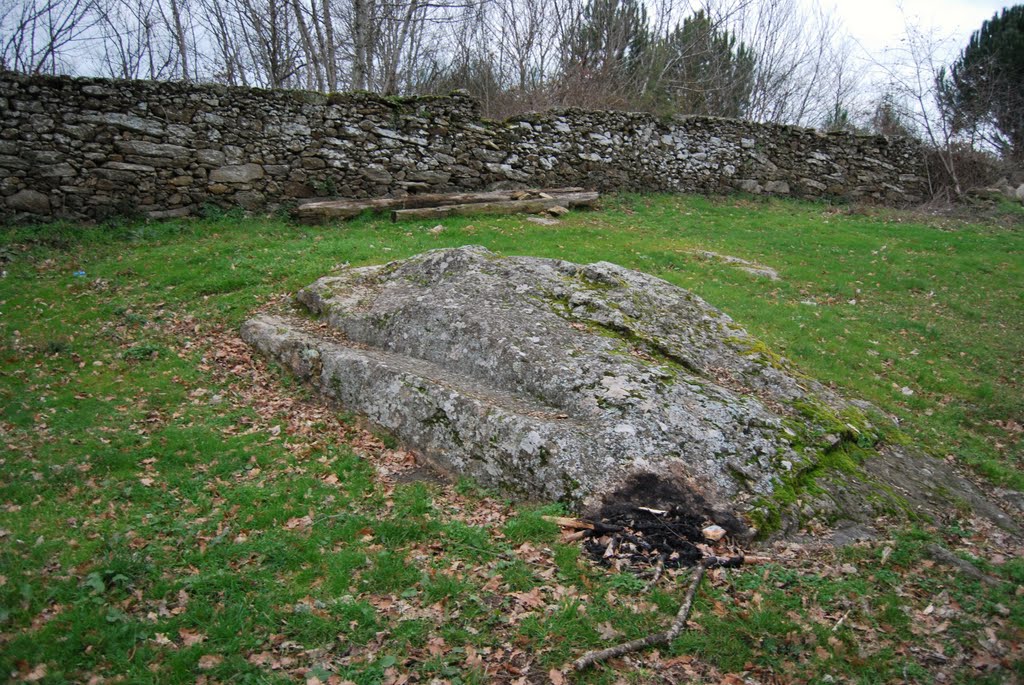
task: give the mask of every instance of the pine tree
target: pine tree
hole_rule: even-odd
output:
[[[1015,5],[985,21],[980,29],[972,34],[970,40],[948,72],[940,74],[940,85],[943,95],[943,103],[947,107],[956,128],[961,131],[991,132],[990,138],[1004,156],[1024,163],[1024,5]]]
[[[655,109],[667,108],[677,113],[732,117],[741,117],[746,114],[753,85],[755,57],[752,51],[727,30],[717,26],[703,10],[698,10],[664,39],[655,44],[659,57],[652,66],[651,77],[657,80],[649,86],[647,98],[664,103]]]

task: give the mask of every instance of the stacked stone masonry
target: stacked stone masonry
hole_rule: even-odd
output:
[[[920,202],[926,189],[921,151],[911,141],[705,117],[658,118],[649,114],[566,110],[518,116],[502,122],[481,119],[477,102],[465,95],[394,99],[359,93],[328,95],[299,91],[274,91],[204,84],[28,76],[0,72],[0,220],[7,222],[47,218],[101,220],[116,216],[178,217],[193,214],[210,205],[262,211],[285,207],[307,197],[364,197],[529,186],[585,186],[600,190],[665,191],[716,194],[735,192],[856,199],[893,204]]]

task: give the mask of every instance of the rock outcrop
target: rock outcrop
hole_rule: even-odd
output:
[[[749,523],[776,528],[794,520],[779,503],[800,490],[804,515],[858,519],[872,514],[864,499],[909,508],[890,485],[887,496],[866,497],[864,487],[872,479],[855,466],[876,453],[882,436],[864,411],[795,371],[730,318],[691,293],[656,278],[605,262],[586,265],[528,257],[500,257],[478,246],[434,251],[387,265],[345,269],[298,292],[298,300],[311,316],[266,313],[243,324],[242,337],[346,408],[366,415],[446,472],[468,476],[513,495],[536,500],[563,500],[585,510],[615,499],[641,500],[648,505],[684,503],[738,535],[751,534]],[[849,466],[845,484],[813,486],[835,464]],[[901,469],[919,467],[888,450],[887,478],[900,480]],[[940,501],[931,490],[921,501]]]

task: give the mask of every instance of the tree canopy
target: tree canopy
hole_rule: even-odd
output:
[[[726,29],[718,25],[701,9],[678,25],[667,37],[653,43],[656,56],[651,60],[647,97],[653,109],[689,114],[740,117],[745,115],[750,102],[755,64],[755,54]]]
[[[1024,162],[1024,4],[1004,9],[985,22],[972,36],[947,74],[940,75],[944,105],[949,108],[952,119],[957,130],[975,132],[988,137],[1005,157]]]
[[[586,89],[591,97],[617,99],[628,105],[668,114],[694,114],[738,117],[745,115],[751,96],[756,59],[753,52],[725,27],[702,10],[697,11],[670,30],[659,33],[651,25],[642,4],[635,0],[590,0],[571,29],[571,39],[564,67],[563,83]]]

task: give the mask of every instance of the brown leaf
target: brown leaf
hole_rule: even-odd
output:
[[[201,657],[198,662],[198,667],[203,670],[208,670],[214,668],[223,662],[223,657],[216,654],[208,654]]]
[[[178,633],[184,647],[188,647],[204,642],[207,636],[193,629],[182,628]]]
[[[553,685],[564,685],[566,681],[564,674],[558,669],[551,669],[548,674],[550,681]]]
[[[974,657],[971,661],[971,665],[976,669],[983,670],[993,670],[999,668],[1001,664],[997,658],[986,652],[981,652]]]
[[[483,666],[483,658],[476,652],[475,648],[470,645],[465,645],[466,659],[466,665],[471,668]]]
[[[165,646],[173,648],[176,647],[175,643],[167,637],[167,635],[163,633],[156,633],[152,641],[155,644],[159,646]]]
[[[312,526],[313,522],[312,516],[307,514],[306,516],[292,518],[287,521],[284,526],[286,530],[304,530],[309,528]]]
[[[38,682],[47,676],[47,668],[45,664],[39,664],[30,671],[21,676],[21,680],[24,682]]]
[[[546,603],[541,591],[540,587],[536,587],[528,592],[514,592],[512,594],[521,605],[529,609],[542,607]]]
[[[596,628],[600,636],[603,640],[610,641],[622,637],[623,633],[614,628],[609,621],[597,625]]]
[[[433,637],[428,640],[427,649],[431,656],[438,656],[442,655],[448,651],[446,643],[443,637]]]

